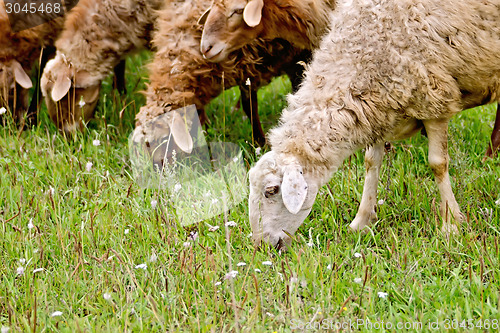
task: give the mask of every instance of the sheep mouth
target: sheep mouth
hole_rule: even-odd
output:
[[[212,47],[209,52],[204,53],[203,55],[204,59],[209,61],[212,62],[219,62],[225,59],[225,45],[221,45]]]

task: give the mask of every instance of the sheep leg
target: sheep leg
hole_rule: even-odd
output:
[[[114,68],[114,75],[113,82],[114,88],[116,88],[120,93],[121,94],[126,94],[125,73],[126,62],[123,58]]]
[[[491,136],[491,142],[486,153],[485,157],[483,161],[488,157],[494,157],[500,147],[500,103],[498,103],[497,108],[496,118],[493,130]]]
[[[440,211],[443,221],[442,231],[447,234],[451,233],[458,233],[458,229],[456,225],[449,223],[453,218],[457,223],[462,222],[463,216],[461,212],[452,190],[448,170],[449,163],[448,146],[448,123],[449,119],[433,119],[423,121],[426,130],[429,142],[429,150],[428,155],[429,165],[433,172],[439,189],[441,200]]]
[[[366,171],[365,180],[361,202],[355,218],[350,225],[350,228],[355,231],[361,230],[377,219],[377,215],[375,209],[377,202],[377,189],[379,178],[380,169],[382,164],[382,160],[384,155],[384,143],[379,143],[371,147],[367,148],[365,155],[365,165]]]
[[[252,125],[252,135],[258,145],[262,146],[265,145],[266,141],[264,132],[262,128],[258,112],[257,91],[252,90],[250,86],[240,86],[241,97],[242,103],[242,107],[245,113],[250,120]]]

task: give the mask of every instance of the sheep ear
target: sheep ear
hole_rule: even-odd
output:
[[[211,7],[209,7],[201,16],[198,20],[197,24],[198,23],[200,25],[204,25],[209,14],[211,10]]]
[[[51,95],[52,99],[52,100],[56,102],[60,100],[68,93],[71,86],[71,80],[69,76],[65,74],[61,74],[63,75],[58,75],[58,77],[52,89]]]
[[[243,18],[245,22],[248,26],[253,27],[257,26],[261,21],[262,15],[262,11],[264,4],[263,0],[253,0],[249,1],[244,10],[243,14]]]
[[[305,200],[307,194],[308,186],[305,180],[300,166],[298,164],[286,167],[284,174],[281,188],[282,192],[282,198],[285,206],[291,214],[297,214],[300,210]]]
[[[180,149],[187,153],[191,153],[193,146],[193,142],[190,134],[188,128],[187,124],[179,112],[174,111],[173,117],[170,128],[171,126],[172,135],[176,144],[178,145]]]
[[[26,89],[28,89],[32,87],[32,82],[30,78],[27,74],[22,67],[20,63],[14,60],[12,63],[14,71],[14,77],[16,82],[22,87]]]

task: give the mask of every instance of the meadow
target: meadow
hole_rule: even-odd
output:
[[[133,178],[128,153],[128,137],[133,129],[134,116],[144,101],[140,91],[145,89],[148,53],[131,57],[127,63],[127,93],[124,97],[112,91],[111,78],[105,82],[96,114],[86,130],[68,138],[57,131],[42,107],[38,125],[30,129],[19,130],[6,113],[0,120],[0,332],[174,332],[178,331],[225,332],[230,331],[277,332],[329,330],[366,331],[496,331],[500,325],[500,157],[481,163],[489,138],[496,109],[494,105],[468,110],[454,118],[450,126],[450,171],[454,192],[467,218],[458,235],[447,238],[440,232],[439,199],[433,176],[427,164],[427,139],[420,134],[408,140],[394,143],[385,157],[379,188],[378,220],[366,234],[350,232],[348,226],[355,215],[361,196],[364,174],[363,151],[351,156],[320,193],[310,215],[294,237],[292,247],[284,254],[267,247],[256,249],[251,241],[247,202],[243,202],[227,212],[200,223],[183,227],[172,215],[172,206],[163,190],[141,188]],[[259,153],[252,141],[250,122],[236,106],[240,91],[231,88],[214,100],[207,109],[210,121],[206,128],[207,140],[236,142],[244,152],[247,168],[257,159]],[[271,85],[259,91],[259,110],[266,130],[276,123],[291,87],[287,78],[277,78]]]

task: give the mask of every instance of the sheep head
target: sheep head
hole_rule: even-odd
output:
[[[81,130],[84,123],[90,120],[93,116],[100,92],[101,81],[94,78],[85,70],[76,71],[69,62],[65,59],[64,55],[58,52],[55,58],[48,62],[41,79],[41,87],[42,93],[45,99],[50,118],[58,127],[68,133],[72,133],[77,130]]]
[[[319,188],[319,181],[310,174],[304,172],[296,158],[283,156],[271,151],[264,155],[249,172],[250,185],[249,206],[249,215],[254,241],[257,245],[264,241],[275,247],[285,247],[291,243],[290,236],[294,234],[310,212]]]
[[[225,59],[231,52],[240,48],[257,38],[263,32],[263,25],[261,23],[264,0],[214,0],[211,7],[200,18],[199,23],[204,25],[200,47],[201,52],[207,61],[219,62]]]
[[[32,81],[19,62],[13,59],[11,60],[0,62],[0,107],[3,106],[13,109],[21,110],[25,111],[28,107],[28,89],[32,87]]]

